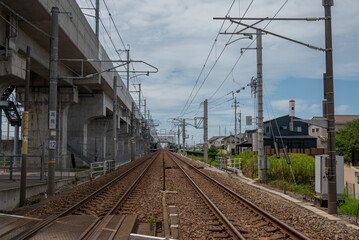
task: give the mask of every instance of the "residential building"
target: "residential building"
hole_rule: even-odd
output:
[[[209,141],[209,147],[213,145],[217,148],[221,147],[222,146],[223,146],[224,141],[222,140],[226,137],[222,136],[214,136],[210,138]]]
[[[317,148],[326,149],[327,149],[327,142],[328,136],[327,129],[321,126],[310,124],[309,129],[309,135],[314,137],[317,138]],[[348,123],[354,120],[359,119],[359,115],[335,115],[335,130],[343,129],[347,123]],[[326,121],[327,119],[323,117],[313,117],[312,120],[318,120],[316,121],[322,120]]]
[[[230,154],[234,155],[236,151],[235,152],[236,146],[237,143],[237,153],[238,151],[238,145],[240,141],[240,139],[238,135],[237,136],[237,141],[234,140],[236,139],[234,135],[229,135],[231,136],[224,137],[223,140],[224,149],[226,154]]]
[[[297,121],[301,119],[299,118],[287,115],[278,118],[267,121],[263,123],[264,146],[267,147],[274,148],[274,142],[277,142],[279,148],[287,147],[289,152],[301,152],[305,153],[305,149],[317,148],[317,140],[315,137],[308,135],[309,124],[305,122]],[[292,149],[296,149],[295,151]]]

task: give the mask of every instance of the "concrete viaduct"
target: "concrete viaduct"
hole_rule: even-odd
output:
[[[0,96],[4,95],[12,86],[16,86],[16,97],[19,102],[24,102],[24,95],[26,60],[26,50],[29,45],[31,49],[31,61],[29,119],[29,154],[39,154],[41,150],[40,146],[45,142],[46,155],[48,151],[49,127],[48,107],[49,97],[49,80],[51,13],[52,7],[58,7],[61,12],[71,12],[71,17],[67,14],[59,14],[59,59],[84,59],[85,61],[58,61],[57,120],[57,133],[61,140],[57,147],[58,155],[57,167],[70,168],[69,154],[71,153],[87,162],[99,161],[113,158],[113,142],[117,147],[117,156],[116,163],[130,160],[131,156],[130,148],[131,138],[135,138],[137,156],[144,153],[153,139],[143,117],[125,85],[116,71],[104,71],[113,68],[114,64],[110,60],[106,52],[99,42],[75,0],[4,0],[0,6],[1,17],[0,22]],[[117,136],[114,142],[112,120],[114,105],[114,94],[113,83],[117,75],[117,99],[118,103]],[[87,61],[89,58],[102,61]]]

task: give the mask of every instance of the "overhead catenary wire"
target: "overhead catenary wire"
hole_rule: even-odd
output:
[[[185,115],[190,105],[191,105],[206,81],[212,72],[214,68],[217,64],[219,60],[223,54],[229,43],[234,35],[232,33],[229,39],[223,48],[221,52],[210,69],[210,70],[204,78],[204,79],[202,82],[202,83],[198,89],[190,102],[186,109],[186,104],[184,108],[185,109],[183,113],[183,110],[180,115],[182,116]],[[243,16],[244,18],[245,16],[252,5],[254,1],[255,0],[252,0],[248,6]],[[214,45],[216,43],[221,30],[223,27],[224,23],[222,23],[222,25],[215,40],[215,41]],[[204,66],[200,74],[202,74],[205,64]],[[230,11],[233,6],[233,3],[232,5],[229,11]],[[237,25],[235,30],[235,32],[238,27]],[[228,13],[227,14],[228,16]]]
[[[122,60],[121,56],[111,35],[101,17],[99,19],[104,30],[114,49],[114,50],[119,58],[121,60]],[[114,21],[112,17],[112,15],[106,3],[105,4],[106,8],[111,19],[113,24],[115,25],[116,32],[121,40],[122,45],[126,48],[122,38]],[[131,79],[132,82],[135,90],[136,90],[135,83],[133,79]],[[93,8],[95,8],[94,4],[93,4],[92,0],[90,0],[90,2]],[[127,68],[125,64],[123,67],[127,72]],[[101,12],[100,10],[100,14],[102,14]]]
[[[214,92],[208,99],[212,99],[217,93],[228,79],[229,77],[232,73],[236,67],[238,63],[244,54],[247,50],[249,48],[250,48],[257,39],[257,38],[258,37],[254,38],[250,44],[245,48],[243,52],[237,59],[230,71],[226,76],[224,80],[223,80],[219,86]],[[285,0],[285,1],[281,6],[278,11],[274,14],[273,18],[275,18],[280,12],[288,2],[290,0]],[[269,20],[269,22],[265,25],[266,26],[262,29],[265,30],[273,20]],[[232,33],[231,38],[233,35]],[[234,32],[236,31],[235,29]]]
[[[215,47],[219,36],[220,36],[220,32],[222,29],[225,23],[225,21],[223,21],[219,31],[218,32],[213,43],[209,52],[207,56],[204,64],[197,78],[195,83],[187,100],[179,115],[182,116],[185,114],[186,108],[188,106],[189,100],[190,100],[195,89],[198,83],[198,82],[204,71],[207,63]],[[235,0],[233,0],[233,1],[226,15],[228,15],[232,8],[235,2]]]

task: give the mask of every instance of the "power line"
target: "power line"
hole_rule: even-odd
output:
[[[195,89],[201,76],[205,69],[207,63],[210,57],[217,42],[219,35],[220,37],[220,32],[222,29],[225,23],[225,21],[223,21],[219,31],[218,32],[215,39],[207,56],[204,64],[197,78],[195,83],[187,100],[184,106],[179,115],[182,116],[185,114],[185,110],[186,112],[188,108],[187,105],[192,96],[193,92]],[[226,15],[228,15],[232,8],[235,2],[235,0],[233,0],[233,1]],[[187,106],[187,109],[186,108]]]
[[[222,50],[220,54],[216,59],[210,70],[202,82],[196,93],[193,97],[191,101],[184,112],[182,111],[180,115],[182,116],[185,115],[185,114],[189,107],[192,103],[196,97],[202,87],[206,81],[216,65],[223,54],[229,43],[234,35],[232,33],[229,39]],[[242,18],[244,18],[247,13],[249,9],[252,5],[254,1],[255,0],[252,0],[248,6]],[[222,28],[224,24],[223,22],[221,29],[220,29],[214,44],[215,44]],[[200,74],[202,74],[203,69],[204,69],[205,65],[204,65]],[[234,31],[235,32],[238,27],[237,25]],[[233,6],[233,2],[232,5],[229,11],[230,11]],[[198,77],[197,81],[199,79]],[[194,90],[193,88],[192,92]],[[228,13],[227,14],[228,16]]]
[[[240,60],[244,54],[247,50],[247,49],[251,47],[252,44],[256,41],[257,37],[254,39],[253,39],[251,43],[245,48],[243,52],[238,58],[230,71],[227,75],[225,79],[222,81],[220,85],[215,91],[208,99],[209,100],[215,96],[215,95],[220,89],[223,85],[228,79],[229,77],[232,73]],[[290,0],[286,0],[275,14],[273,17],[274,18],[275,18],[288,2]],[[274,20],[270,20],[265,26],[263,29],[264,31],[268,26],[268,25]],[[231,38],[233,35],[232,33]]]

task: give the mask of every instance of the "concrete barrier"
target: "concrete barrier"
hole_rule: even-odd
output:
[[[20,197],[20,187],[14,187],[16,188],[12,188],[0,190],[0,210],[10,210],[18,206],[19,205]],[[41,193],[45,193],[47,190],[47,184],[45,183],[41,183],[39,184],[27,186],[26,193],[26,197],[29,198],[29,197],[37,195]],[[56,189],[57,189],[61,187],[72,182],[72,178],[68,179],[56,180],[55,185]]]

